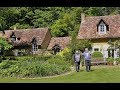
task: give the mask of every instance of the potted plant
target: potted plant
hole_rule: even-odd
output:
[[[116,58],[114,64],[117,65],[119,64],[120,58]]]
[[[113,65],[114,59],[113,57],[109,57],[108,59],[107,57],[107,64],[109,65]]]
[[[114,65],[118,65],[118,63],[116,59],[113,63]]]

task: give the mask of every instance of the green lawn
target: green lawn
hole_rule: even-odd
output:
[[[92,66],[92,70],[91,72],[87,72],[85,71],[85,67],[82,67],[80,72],[75,72],[75,71],[67,75],[60,76],[56,77],[48,78],[42,78],[28,79],[24,79],[8,78],[0,78],[0,82],[3,83],[116,83],[118,82],[119,84],[120,80],[120,65],[118,66]]]

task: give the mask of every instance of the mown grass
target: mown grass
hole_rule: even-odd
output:
[[[5,83],[119,83],[120,81],[120,65],[116,66],[92,66],[92,70],[91,72],[87,72],[85,71],[85,67],[82,67],[80,72],[75,72],[75,71],[67,75],[55,77],[49,78],[41,78],[37,77],[39,78],[30,79],[26,78],[27,79],[13,78],[0,78],[0,82]]]

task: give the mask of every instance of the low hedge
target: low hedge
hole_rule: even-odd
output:
[[[97,58],[100,57],[98,58],[103,57],[103,54],[101,52],[95,51],[97,52],[93,52],[92,54],[92,58]]]

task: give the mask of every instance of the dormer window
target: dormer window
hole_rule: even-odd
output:
[[[99,34],[106,34],[106,25],[102,23],[99,25]]]
[[[32,42],[32,50],[34,51],[38,51],[38,47],[36,38],[34,38]]]
[[[17,39],[14,33],[11,35],[11,41],[13,41],[13,42],[17,40]]]
[[[109,31],[108,25],[101,19],[98,25],[97,24],[97,29],[99,30],[97,30],[99,34],[106,34],[107,32],[108,31]]]

